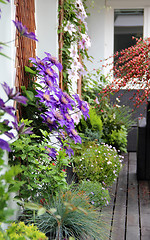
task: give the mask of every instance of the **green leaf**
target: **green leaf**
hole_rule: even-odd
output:
[[[11,60],[11,58],[5,54],[4,54],[0,52],[0,55],[5,57]],[[2,0],[0,0],[0,1],[1,1]]]
[[[25,67],[25,71],[35,75],[36,73],[36,71],[35,71],[30,68],[26,66]]]
[[[24,203],[25,208],[27,208],[33,210],[38,210],[42,207],[40,205],[30,202],[28,203]]]
[[[6,4],[6,2],[2,0],[0,0],[1,3]]]
[[[44,214],[46,211],[47,210],[43,207],[41,207],[38,211],[37,215],[39,216]]]
[[[0,42],[0,45],[6,46],[8,45],[2,42]]]
[[[52,215],[53,214],[58,211],[57,210],[56,208],[50,208],[49,211]]]
[[[26,90],[25,92],[28,99],[32,101],[34,100],[34,95],[32,91],[30,91]]]

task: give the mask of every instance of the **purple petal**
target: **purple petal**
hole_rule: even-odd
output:
[[[9,152],[11,151],[11,150],[8,143],[4,140],[2,139],[0,139],[0,148]]]
[[[9,132],[5,132],[4,134],[11,139],[15,138],[14,137],[14,134]]]
[[[27,29],[27,27],[22,25],[24,24],[20,23],[22,22],[16,21],[12,20],[14,21],[13,22],[15,25],[20,34],[25,37],[29,38],[33,40],[38,41],[34,33],[32,32],[28,32]]]
[[[25,97],[20,95],[17,95],[13,97],[13,100],[17,100],[16,101],[25,105],[27,104],[27,100],[29,100]]]

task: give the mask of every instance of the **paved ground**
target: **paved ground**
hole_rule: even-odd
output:
[[[136,174],[136,153],[132,152],[125,155],[124,166],[117,180],[113,185],[111,191],[111,202],[109,206],[104,209],[108,213],[107,220],[110,227],[110,231],[109,235],[108,240],[150,240],[150,182],[146,181],[137,181]]]

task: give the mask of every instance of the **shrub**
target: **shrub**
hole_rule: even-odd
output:
[[[111,134],[109,136],[109,144],[113,145],[114,146],[118,149],[123,152],[127,152],[126,148],[127,144],[127,131],[124,125],[122,125],[120,129],[121,130],[116,131],[118,130],[112,130]]]
[[[88,197],[89,198],[89,202],[96,207],[101,207],[105,206],[109,204],[110,198],[109,191],[105,188],[102,185],[102,184],[96,181],[92,182],[93,181],[83,181],[78,185],[77,190],[79,190],[85,192],[85,193]]]
[[[86,122],[85,119],[82,117],[79,124],[77,125],[77,129],[80,133],[84,133],[86,137],[87,136],[91,140],[96,140],[92,138],[94,137],[92,136],[96,135],[96,138],[100,139],[102,135],[103,124],[102,123],[101,117],[98,115],[97,114],[94,108],[92,108],[89,110],[89,114],[90,118],[87,118]]]
[[[49,156],[49,152],[47,146],[44,142],[39,143],[35,140],[39,137],[34,134],[29,135],[23,135],[11,144],[12,149],[11,158],[11,164],[21,164],[22,173],[17,178],[22,180],[24,184],[23,185],[19,192],[19,198],[25,201],[29,199],[33,199],[38,197],[41,198],[47,198],[47,195],[53,194],[55,195],[60,189],[67,187],[66,179],[66,175],[65,168],[69,161],[69,159],[64,150],[58,152],[56,160]]]
[[[17,223],[13,223],[9,226],[7,230],[5,231],[0,232],[0,239],[3,240],[7,239],[10,240],[28,240],[26,239],[35,240],[46,240],[47,238],[44,233],[40,232],[36,226],[32,225],[28,226],[23,223],[24,222],[21,222]]]
[[[87,179],[91,181],[98,181],[109,186],[113,183],[117,176],[121,168],[122,164],[121,165],[122,159],[123,157],[118,155],[118,154],[115,148],[106,144],[100,144],[102,145],[90,143],[92,144],[87,148],[85,147],[82,152],[74,157],[74,163],[75,165],[74,170],[77,174],[79,180],[83,180]]]

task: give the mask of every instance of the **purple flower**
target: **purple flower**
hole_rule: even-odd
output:
[[[13,107],[9,107],[8,105],[8,107],[4,105],[6,104],[4,102],[1,98],[0,101],[0,109],[7,113],[15,118],[16,118],[14,112],[15,109]]]
[[[69,125],[65,127],[66,130],[69,137],[74,140],[75,144],[77,143],[81,143],[81,138],[78,134],[78,132],[71,126],[73,125]]]
[[[14,127],[17,131],[19,135],[22,134],[33,134],[32,130],[31,132],[32,127],[27,127],[29,128],[23,129],[25,128],[25,124],[23,123],[20,124],[20,127],[17,122],[16,120],[16,122],[12,122],[14,126]]]
[[[48,56],[44,59],[48,61],[49,61],[57,67],[60,72],[62,69],[62,67],[61,62],[60,64],[56,57],[54,57],[49,53],[45,52],[45,54]]]
[[[11,139],[13,139],[14,138],[14,134],[10,132],[4,132],[5,135]]]
[[[53,113],[51,112],[45,112],[45,116],[44,114],[41,114],[41,118],[42,117],[44,121],[42,122],[46,123],[50,130],[50,132],[55,129],[55,131],[58,127],[58,123],[57,125],[56,120]]]
[[[0,148],[9,152],[11,151],[11,150],[8,143],[4,140],[2,139],[0,139]]]
[[[13,22],[15,25],[17,29],[21,35],[22,36],[29,38],[33,40],[38,41],[38,40],[33,32],[28,32],[26,26],[23,26],[21,22],[17,21],[12,20],[14,21]]]
[[[20,103],[25,104],[27,103],[27,98],[19,94],[22,94],[19,92],[15,92],[17,93],[13,94],[13,88],[10,88],[5,81],[3,84],[1,84],[9,99],[12,99]]]
[[[56,159],[56,155],[57,151],[53,148],[45,147],[45,148],[48,153],[47,154],[54,159]]]
[[[87,116],[90,117],[89,114],[89,108],[86,102],[81,100],[77,94],[76,94],[74,95],[73,95],[76,100],[78,104],[78,106],[77,106],[81,111],[84,116],[85,119],[87,119]]]
[[[73,155],[74,155],[74,151],[70,148],[70,145],[66,145],[65,144],[64,149],[66,149],[66,152],[68,155],[70,159],[72,154]]]

